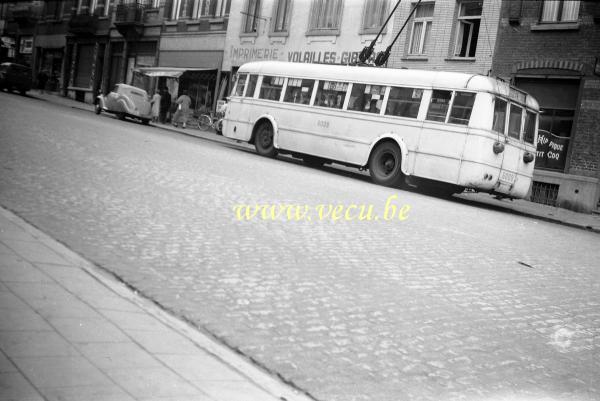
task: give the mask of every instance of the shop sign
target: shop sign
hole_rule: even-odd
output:
[[[251,61],[272,60],[307,63],[344,64],[357,62],[360,52],[354,51],[344,51],[340,52],[332,51],[284,51],[276,47],[270,48],[256,48],[234,47],[232,46],[230,50],[231,59],[234,64],[240,64]]]
[[[561,137],[544,130],[538,130],[538,142],[537,146],[535,167],[540,168],[564,170],[569,141],[570,137]]]

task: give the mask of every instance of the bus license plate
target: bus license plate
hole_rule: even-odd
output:
[[[512,184],[513,183],[514,183],[516,178],[516,174],[510,172],[504,171],[502,171],[500,175],[500,181],[501,181]]]

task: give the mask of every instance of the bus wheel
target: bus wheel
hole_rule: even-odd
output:
[[[268,122],[262,122],[257,128],[255,137],[254,142],[257,153],[262,156],[269,157],[276,157],[277,151],[274,146],[273,136],[274,137],[272,125]]]
[[[370,157],[368,166],[371,177],[374,182],[380,185],[394,187],[401,186],[404,182],[404,176],[401,169],[401,160],[402,158],[400,149],[394,142],[386,141],[376,146]]]

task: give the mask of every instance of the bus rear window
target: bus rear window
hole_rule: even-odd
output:
[[[535,132],[536,114],[529,111],[526,111],[525,123],[524,132],[524,141],[533,144],[535,140]]]
[[[522,108],[519,107],[511,103],[510,110],[509,119],[508,136],[518,139],[520,138],[521,125],[522,121]]]
[[[433,90],[432,96],[428,112],[426,118],[427,120],[444,122],[445,121],[452,93],[451,91],[439,90]]]
[[[423,93],[423,89],[392,87],[390,92],[385,114],[388,115],[413,118],[417,118]]]
[[[499,98],[495,98],[494,106],[493,125],[492,129],[497,132],[503,134],[505,130],[506,116],[507,106],[507,102]]]
[[[240,74],[237,79],[236,85],[234,89],[234,91],[232,95],[237,96],[242,96],[246,82],[247,78],[247,74]]]
[[[475,93],[463,92],[456,92],[455,95],[448,123],[468,125],[474,102],[475,98]]]
[[[264,76],[262,81],[261,90],[260,88],[259,98],[269,100],[280,101],[281,93],[285,79],[282,77],[268,76]]]
[[[348,110],[367,112],[379,114],[382,104],[385,91],[385,86],[362,84],[353,84],[348,107]]]
[[[248,81],[247,89],[246,90],[245,97],[254,97],[254,93],[256,88],[258,77],[258,75],[250,75]]]
[[[341,109],[343,106],[348,86],[349,83],[332,81],[320,81],[318,87],[316,98],[315,105],[320,106]]]
[[[311,97],[314,85],[314,80],[294,78],[289,78],[286,91],[284,97],[284,102],[304,104],[309,104]]]

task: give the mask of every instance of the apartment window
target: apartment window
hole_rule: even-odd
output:
[[[386,87],[380,85],[358,84],[353,84],[353,85],[348,106],[348,110],[360,111],[379,114],[381,109]]]
[[[318,87],[316,96],[315,105],[325,107],[341,109],[344,103],[347,90],[349,84],[344,82],[326,81],[320,81]]]
[[[341,20],[342,8],[342,0],[313,0],[309,26],[309,30],[317,34],[327,33],[327,31],[338,34]]]
[[[231,0],[198,0],[196,16],[201,17],[222,17],[228,15],[230,10]]]
[[[286,91],[284,98],[284,102],[304,104],[309,104],[311,98],[312,92],[314,85],[314,80],[294,78],[289,78]]]
[[[248,0],[248,1],[244,15],[245,15],[243,33],[256,33],[258,26],[258,21],[260,16],[259,11],[260,13],[260,0]]]
[[[290,12],[291,0],[277,0],[275,7],[275,13],[273,21],[273,32],[277,32],[281,33],[288,32],[289,28],[289,16]]]
[[[457,57],[475,57],[476,50],[478,39],[481,19],[482,7],[482,1],[463,1],[459,6],[457,33],[454,56]]]
[[[195,0],[173,0],[172,6],[172,10],[171,19],[175,20],[180,19],[189,19],[193,18],[194,8],[195,4]]]
[[[409,42],[410,44],[409,54],[414,55],[420,55],[426,53],[433,20],[434,3],[423,3],[418,6],[416,11],[412,26],[410,38]]]
[[[578,19],[580,5],[580,1],[570,0],[544,0],[543,3],[541,18],[540,17],[541,22],[555,23],[564,22],[576,22]]]
[[[424,90],[420,89],[396,87],[391,87],[385,114],[388,115],[413,118],[417,118]]]
[[[378,33],[381,28],[387,17],[388,11],[388,0],[367,0],[365,4],[362,29],[363,29],[363,33]]]
[[[434,121],[445,122],[447,113],[452,95],[452,91],[438,90],[433,90],[431,101],[428,112],[426,118],[428,120]]]
[[[56,0],[50,0],[45,3],[45,14],[47,19],[56,19],[60,18],[60,10],[62,5],[60,1]]]

